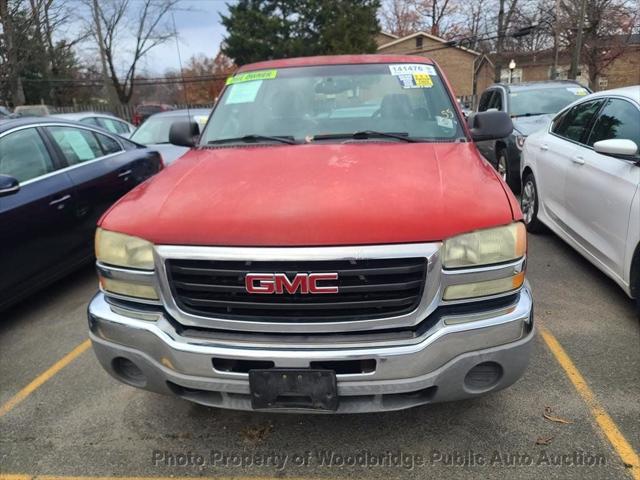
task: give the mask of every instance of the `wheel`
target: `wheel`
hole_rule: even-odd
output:
[[[510,164],[507,150],[503,149],[498,151],[497,160],[497,171],[510,188],[515,195],[519,194],[521,188],[520,183],[519,172],[514,170]]]
[[[541,233],[544,229],[544,225],[538,220],[538,212],[539,206],[537,186],[534,177],[532,173],[527,173],[524,179],[521,198],[521,207],[525,224],[528,231],[532,233]]]

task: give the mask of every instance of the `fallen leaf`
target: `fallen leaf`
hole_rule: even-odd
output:
[[[573,422],[554,415],[553,416],[553,411],[550,406],[545,406],[545,409],[543,414],[544,418],[545,418],[550,421],[563,424],[572,424]]]
[[[547,437],[541,437],[537,438],[535,444],[538,445],[550,445],[555,436],[549,436]]]

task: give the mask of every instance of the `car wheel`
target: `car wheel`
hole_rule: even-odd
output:
[[[521,208],[523,213],[523,217],[527,230],[532,233],[538,233],[544,231],[544,225],[538,220],[538,212],[539,204],[537,186],[533,174],[529,173],[525,176],[523,183],[521,199]]]
[[[512,191],[516,195],[520,193],[520,180],[518,177],[518,172],[514,172],[510,165],[508,155],[506,150],[500,150],[498,153],[497,166],[497,170],[502,179],[505,181]]]

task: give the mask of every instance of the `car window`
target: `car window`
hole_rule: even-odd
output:
[[[640,147],[640,110],[635,106],[627,101],[619,99],[609,99],[597,118],[589,138],[588,145],[593,146],[595,142],[611,139],[626,139],[634,141]]]
[[[53,161],[38,131],[34,128],[28,128],[8,134],[0,139],[0,174],[10,175],[15,178],[20,182],[24,182],[46,174],[55,170]]]
[[[581,103],[571,108],[555,119],[552,126],[552,132],[559,136],[563,137],[576,142],[584,143],[586,135],[590,128],[594,116],[602,104],[602,100],[597,100],[588,102]]]
[[[581,97],[589,94],[589,90],[580,86],[564,86],[550,87],[530,89],[530,88],[514,91],[509,94],[509,112],[512,117],[531,115],[554,114],[558,112],[571,103],[577,100]]]
[[[128,129],[127,125],[122,122],[112,119],[103,117],[99,117],[97,120],[99,125],[103,128],[110,132],[118,134],[123,133],[127,133]]]
[[[79,128],[68,127],[48,127],[48,129],[57,145],[58,145],[69,165],[73,165],[95,159],[103,155],[101,148],[95,136],[91,131]]]
[[[242,138],[248,135],[293,137],[294,141],[337,141],[356,132],[373,130],[379,132],[398,133],[423,141],[453,140],[464,136],[457,113],[443,80],[433,65],[417,64],[372,63],[310,66],[303,66],[238,74],[229,80],[201,138],[201,144],[210,143],[238,139],[237,143],[243,143]]]
[[[489,107],[492,95],[495,92],[492,90],[488,90],[490,91],[485,91],[482,95],[479,103],[478,110],[479,112],[486,111]]]
[[[106,135],[95,133],[95,134],[98,139],[103,151],[105,155],[116,153],[122,151],[122,148],[118,142],[112,138]]]
[[[501,91],[497,90],[496,89],[495,93],[491,99],[491,101],[488,108],[491,109],[495,109],[499,111],[502,111],[502,95]]]
[[[96,118],[94,117],[88,117],[81,119],[80,122],[83,123],[96,126],[99,125]]]
[[[169,135],[171,127],[174,123],[182,121],[189,121],[189,117],[185,114],[184,116],[153,116],[147,119],[133,134],[130,138],[134,141],[144,145],[155,144],[164,144],[169,143]]]

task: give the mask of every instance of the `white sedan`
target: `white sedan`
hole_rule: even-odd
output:
[[[522,175],[523,183],[521,205],[528,231],[535,233],[547,226],[597,267],[619,284],[630,297],[635,298],[640,310],[640,85],[592,94],[568,106],[556,115],[548,127],[528,137],[523,149]]]

